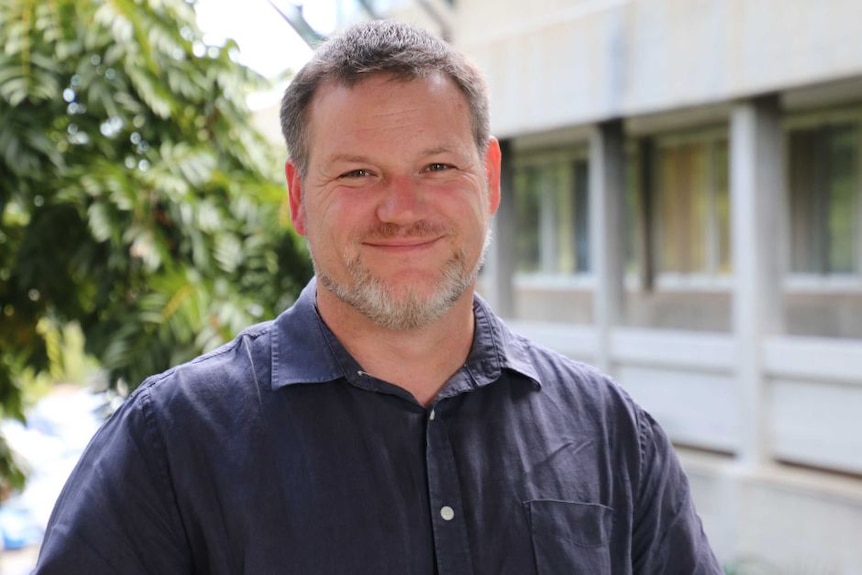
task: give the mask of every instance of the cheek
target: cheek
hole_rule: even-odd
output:
[[[345,213],[339,210],[329,209],[317,213],[314,217],[309,217],[307,224],[307,236],[312,249],[316,249],[318,257],[322,256],[330,258],[337,257],[349,257],[357,251],[357,246],[362,235],[361,228],[355,222],[351,220],[349,212]]]
[[[487,204],[483,203],[478,203],[475,205],[471,206],[470,216],[470,220],[469,224],[471,233],[483,236],[487,227],[490,226],[491,216],[487,210]]]

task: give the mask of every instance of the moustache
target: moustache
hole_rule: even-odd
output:
[[[420,220],[405,226],[388,222],[381,223],[365,231],[362,235],[362,240],[423,237],[448,235],[450,230],[445,226],[433,224],[424,220]]]

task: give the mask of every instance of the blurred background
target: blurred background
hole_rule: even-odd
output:
[[[10,0],[0,7],[0,305],[0,394],[5,485],[0,524],[6,551],[0,573],[27,572],[60,484],[99,423],[143,378],[225,341],[244,326],[272,316],[289,304],[311,272],[303,245],[289,229],[280,174],[284,156],[277,116],[279,93],[321,39],[354,21],[391,16],[424,26],[464,51],[486,74],[491,90],[492,130],[504,147],[504,201],[495,220],[495,241],[481,280],[481,292],[516,329],[539,342],[612,373],[667,429],[690,476],[704,525],[728,573],[862,574],[862,266],[862,3],[855,0],[373,0],[139,2]]]

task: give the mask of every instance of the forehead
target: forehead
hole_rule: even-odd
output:
[[[384,72],[377,72],[355,82],[347,82],[334,79],[324,80],[317,89],[309,106],[312,118],[321,107],[343,104],[350,106],[362,104],[375,104],[379,107],[392,106],[402,93],[414,99],[433,100],[448,100],[453,104],[467,111],[467,99],[453,79],[441,72],[431,72],[422,76],[407,78]]]
[[[375,138],[389,136],[402,142],[410,134],[410,140],[433,138],[472,141],[471,118],[467,98],[454,81],[442,73],[436,72],[426,76],[413,79],[405,79],[381,73],[372,75],[352,85],[331,80],[320,85],[308,110],[307,119],[309,150],[313,156],[314,148],[329,148],[347,143],[360,144],[364,141],[380,144]]]

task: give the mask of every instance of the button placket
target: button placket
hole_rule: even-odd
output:
[[[439,575],[463,575],[472,573],[472,564],[463,509],[454,458],[444,419],[437,408],[432,408],[428,417],[426,441],[426,456],[429,498],[429,502],[432,512],[432,525],[436,558]]]

